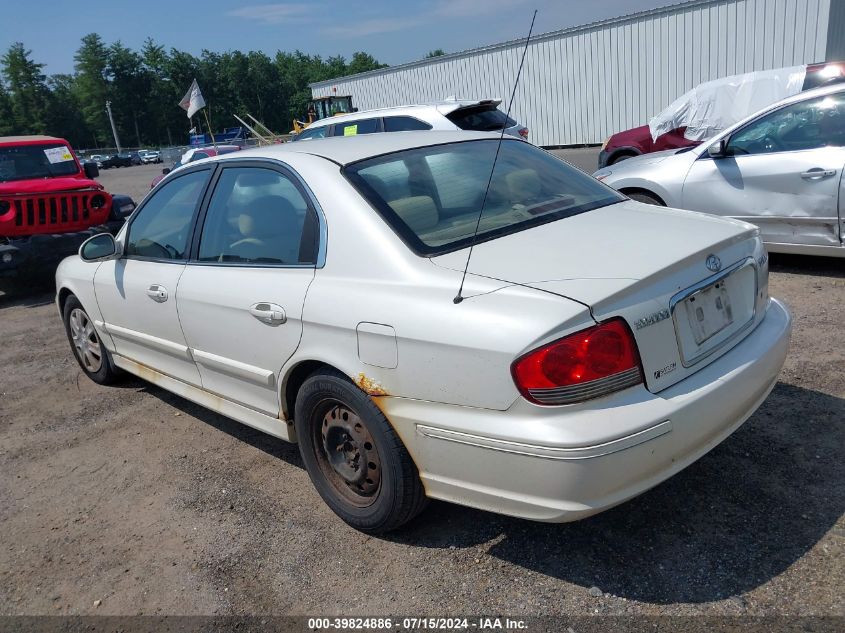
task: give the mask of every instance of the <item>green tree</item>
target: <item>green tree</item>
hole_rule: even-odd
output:
[[[11,99],[5,88],[2,81],[0,79],[0,136],[13,135],[17,130],[13,118],[12,103]]]
[[[86,124],[94,138],[95,145],[110,145],[112,136],[105,108],[110,95],[110,88],[107,73],[109,58],[108,49],[100,36],[94,32],[82,37],[82,45],[74,56],[76,73],[74,88]]]
[[[51,92],[51,97],[47,114],[48,127],[50,133],[68,140],[75,148],[83,148],[92,146],[93,140],[83,116],[81,107],[75,92],[75,77],[67,74],[52,75],[48,80],[48,85]]]
[[[439,48],[438,48],[428,52],[425,56],[426,59],[446,55],[446,53],[443,49]]]
[[[40,134],[47,133],[47,111],[49,107],[50,92],[45,83],[45,75],[41,72],[44,65],[34,62],[30,57],[31,51],[26,49],[22,43],[18,42],[12,44],[6,53],[0,60],[2,67],[2,74],[8,88],[8,97],[14,129],[19,133],[31,133]]]

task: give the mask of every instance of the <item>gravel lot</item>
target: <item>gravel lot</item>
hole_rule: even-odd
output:
[[[0,614],[338,614],[342,615],[567,614],[845,615],[841,590],[845,584],[845,460],[845,349],[841,343],[845,311],[845,260],[773,257],[770,290],[792,308],[796,322],[792,347],[778,386],[757,413],[727,441],[685,471],[647,494],[601,515],[570,525],[537,524],[435,502],[408,528],[384,538],[364,537],[335,518],[311,486],[296,448],[210,412],[135,378],[112,388],[99,387],[83,376],[73,359],[49,292],[12,300],[0,297],[5,342],[0,349],[4,378],[0,392]],[[104,172],[101,179],[111,191],[129,193],[139,201],[160,166],[141,166]],[[572,161],[596,162],[581,149]]]

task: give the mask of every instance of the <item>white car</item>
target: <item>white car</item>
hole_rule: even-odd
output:
[[[792,320],[784,305],[769,297],[767,257],[755,228],[746,223],[635,203],[530,143],[504,137],[489,191],[487,186],[499,136],[479,133],[411,132],[263,147],[189,164],[168,176],[142,203],[118,235],[95,235],[57,269],[57,305],[81,369],[97,383],[110,384],[123,370],[283,440],[298,442],[307,471],[323,499],[346,522],[368,533],[390,530],[413,518],[429,497],[541,521],[572,521],[621,503],[670,477],[724,440],[754,412],[774,386],[787,352]]]
[[[503,127],[506,134],[528,140],[529,130],[498,109],[502,99],[474,100],[447,99],[441,102],[419,105],[409,105],[360,111],[326,118],[314,122],[301,132],[293,137],[294,142],[336,136],[353,136],[373,133],[426,130],[457,131],[501,131]]]

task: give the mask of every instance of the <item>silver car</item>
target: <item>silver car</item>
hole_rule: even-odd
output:
[[[729,128],[698,147],[660,152],[634,158],[595,172],[594,176],[636,200],[654,204],[706,212],[741,219],[757,225],[768,251],[845,257],[845,180],[842,175],[845,164],[845,86],[838,85],[805,92],[776,103]]]

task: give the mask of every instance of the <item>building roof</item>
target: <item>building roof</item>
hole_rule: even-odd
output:
[[[308,84],[310,88],[319,88],[362,78],[391,73],[413,67],[439,63],[444,61],[525,45],[525,37],[500,43],[475,48],[439,56],[432,57],[360,73],[312,83]],[[602,28],[619,23],[669,13],[682,8],[687,8],[699,5],[713,4],[724,0],[689,0],[687,1],[594,22],[562,29],[532,36],[531,43],[555,38],[572,33]]]

